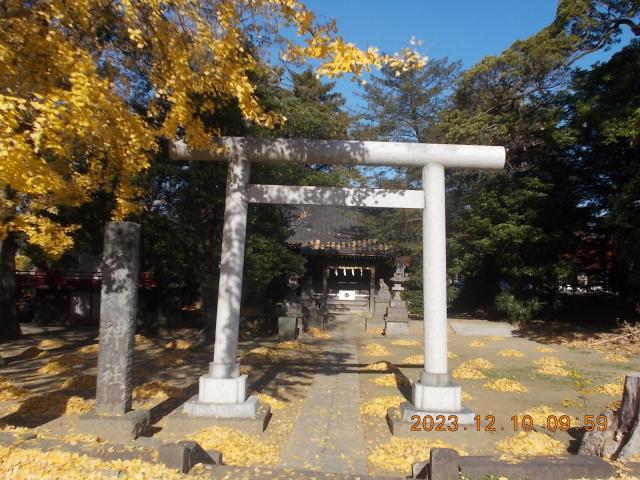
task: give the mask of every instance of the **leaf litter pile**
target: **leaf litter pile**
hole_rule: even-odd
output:
[[[283,410],[288,406],[287,402],[282,401],[275,398],[267,394],[261,393],[255,393],[254,395],[258,398],[261,403],[265,403],[269,404],[272,410]]]
[[[191,342],[181,339],[175,339],[166,343],[164,346],[166,349],[177,350],[187,350],[193,347],[193,345]]]
[[[455,379],[482,379],[486,377],[481,370],[494,368],[493,364],[487,360],[482,358],[476,358],[464,362],[452,371],[452,377]]]
[[[198,442],[205,450],[214,449],[222,452],[225,463],[229,465],[239,466],[256,465],[275,465],[279,457],[279,450],[276,446],[264,443],[257,440],[252,436],[244,434],[236,430],[227,427],[219,426],[214,426],[200,430],[189,436],[189,439]]]
[[[133,398],[136,400],[164,400],[168,398],[179,398],[182,394],[182,390],[165,382],[155,381],[150,381],[133,389]]]
[[[67,415],[87,413],[94,409],[94,400],[87,400],[78,396],[70,396],[56,392],[37,396],[32,396],[22,403],[16,413],[20,415],[47,416]]]
[[[497,355],[502,357],[509,358],[520,358],[524,357],[524,354],[518,350],[514,349],[505,349],[498,352]]]
[[[501,452],[504,458],[510,459],[513,458],[533,456],[559,456],[566,453],[566,446],[562,443],[545,434],[534,431],[521,431],[514,435],[506,438],[497,443],[495,447],[497,451]]]
[[[494,368],[494,365],[490,362],[484,358],[478,357],[479,358],[472,359],[467,361],[462,364],[470,368],[481,369],[479,370],[486,369],[490,369]]]
[[[378,376],[371,380],[374,384],[381,386],[392,387],[405,386],[410,385],[410,381],[407,377],[400,373],[391,373],[379,376]]]
[[[60,374],[67,373],[83,363],[82,357],[76,353],[66,353],[56,358],[49,361],[38,369],[38,373],[47,374]]]
[[[387,395],[374,398],[361,404],[360,410],[363,415],[367,415],[384,417],[387,413],[387,410],[392,407],[397,407],[401,403],[406,401],[405,397],[398,395]]]
[[[307,331],[313,338],[317,339],[328,340],[332,338],[331,334],[316,327],[309,327]]]
[[[552,353],[556,351],[552,348],[544,346],[538,346],[537,348],[536,346],[536,351],[542,353]]]
[[[409,471],[412,464],[422,461],[429,460],[431,448],[452,448],[462,455],[466,455],[464,451],[441,440],[410,439],[397,437],[393,437],[389,443],[381,445],[371,451],[367,456],[367,460],[379,469],[401,473],[405,473]]]
[[[84,374],[85,375],[73,376],[62,382],[59,389],[65,390],[69,390],[73,391],[78,390],[95,390],[96,388],[97,379],[96,375]]]
[[[64,341],[57,339],[44,339],[39,342],[38,347],[38,348],[43,349],[55,349],[64,347],[67,345]]]
[[[552,416],[556,416],[556,419],[560,418],[564,413],[553,409],[553,408],[546,405],[541,405],[536,407],[528,409],[525,411],[518,413],[517,416],[521,418],[525,415],[531,416],[534,424],[542,426],[547,426],[547,419]]]
[[[401,361],[402,364],[406,364],[415,365],[424,364],[424,355],[420,354],[418,355],[412,355],[407,357]],[[448,352],[448,358],[450,359],[454,359],[459,358],[458,355],[453,352]]]
[[[540,367],[535,372],[544,375],[561,376],[567,376],[572,375],[570,371],[564,368],[566,366],[566,362],[556,357],[544,357],[533,362]]]
[[[15,479],[72,479],[95,480],[106,478],[133,479],[160,478],[169,480],[189,478],[160,464],[153,464],[137,460],[116,460],[106,461],[75,453],[58,450],[23,449],[16,446],[0,446],[0,477]]]
[[[505,392],[519,393],[523,393],[528,391],[527,387],[516,381],[505,378],[501,378],[483,385],[485,388],[496,391]]]
[[[90,354],[98,353],[99,351],[99,344],[95,343],[97,344],[92,344],[79,348],[78,351],[79,353]]]
[[[487,377],[480,370],[466,366],[464,363],[458,367],[452,370],[452,378],[457,379],[483,379]]]
[[[266,362],[271,363],[279,361],[283,356],[282,352],[268,347],[257,347],[241,355],[240,359],[242,364],[261,364]]]
[[[419,342],[415,340],[402,339],[398,339],[391,342],[392,345],[397,346],[420,346],[420,342]]]
[[[412,355],[405,358],[401,361],[402,364],[417,365],[419,365],[424,363],[424,355]]]
[[[604,384],[594,389],[594,391],[598,393],[602,393],[607,395],[618,396],[622,396],[624,389],[625,376],[622,376],[615,379],[614,382]]]
[[[304,347],[304,345],[301,341],[297,340],[289,340],[281,342],[275,345],[275,349],[286,350],[299,349]]]
[[[474,340],[472,341],[467,343],[466,346],[466,347],[471,348],[479,348],[484,347],[487,345],[485,343],[479,340]]]
[[[604,357],[607,361],[615,363],[628,363],[629,359],[623,355],[616,353],[612,353],[614,352],[608,354]]]
[[[13,381],[9,379],[4,377],[0,377],[0,401],[13,400],[22,400],[26,398],[30,395],[29,391],[21,387],[16,385]]]
[[[390,372],[398,370],[397,366],[390,362],[386,361],[381,361],[366,365],[360,368],[361,371],[366,371],[370,370],[375,371],[385,371]]]
[[[373,357],[376,356],[384,356],[391,355],[391,352],[382,345],[377,343],[368,343],[363,348],[363,352],[365,356]]]

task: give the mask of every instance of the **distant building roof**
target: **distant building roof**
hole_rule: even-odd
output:
[[[291,227],[294,233],[286,242],[291,246],[299,247],[312,253],[366,255],[386,256],[391,248],[390,244],[376,241],[371,239],[364,224],[362,211],[355,208],[328,206],[313,206],[298,207],[294,212]]]

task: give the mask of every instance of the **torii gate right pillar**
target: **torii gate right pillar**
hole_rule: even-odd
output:
[[[460,423],[472,423],[474,414],[461,405],[461,386],[452,383],[448,368],[447,327],[446,223],[445,218],[445,189],[444,166],[438,163],[429,163],[422,168],[422,178],[425,197],[425,207],[423,211],[423,288],[424,310],[424,368],[421,372],[420,381],[412,385],[412,405],[404,404],[402,410],[403,420],[408,420],[417,413],[421,415],[432,413],[437,414],[448,413],[455,414]]]

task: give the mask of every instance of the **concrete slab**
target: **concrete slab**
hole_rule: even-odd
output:
[[[483,320],[475,320],[449,319],[449,324],[457,335],[466,336],[489,336],[512,337],[514,328],[511,324],[503,322],[494,322]]]

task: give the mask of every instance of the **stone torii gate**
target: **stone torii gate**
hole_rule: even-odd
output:
[[[504,147],[460,145],[355,141],[298,140],[227,137],[217,140],[225,151],[192,150],[182,142],[174,142],[170,148],[171,159],[186,161],[228,161],[228,172],[222,243],[214,357],[207,374],[199,378],[199,395],[185,404],[185,414],[206,417],[254,417],[259,405],[256,397],[247,397],[247,375],[241,375],[237,353],[248,203],[330,205],[391,208],[414,208],[423,210],[424,364],[419,381],[412,387],[412,405],[404,409],[403,416],[445,413],[458,415],[460,423],[472,421],[473,414],[461,405],[461,386],[452,383],[448,367],[447,342],[445,195],[444,168],[499,169],[504,167],[505,151]],[[401,190],[269,185],[249,185],[250,162],[291,162],[317,164],[346,164],[368,166],[401,166],[422,167],[423,190]]]

